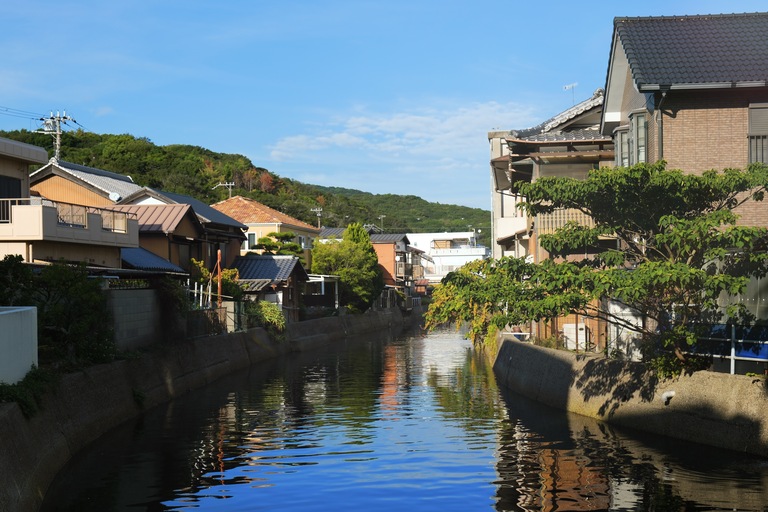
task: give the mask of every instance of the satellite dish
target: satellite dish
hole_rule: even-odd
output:
[[[112,193],[109,193],[109,199],[114,202],[116,203],[116,202],[120,201],[121,197],[118,193],[114,192],[110,192]]]

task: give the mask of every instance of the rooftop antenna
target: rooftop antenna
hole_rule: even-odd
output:
[[[54,156],[49,160],[53,163],[57,163],[60,159],[61,139],[61,125],[71,121],[77,124],[76,120],[66,114],[65,110],[62,115],[57,111],[56,116],[51,112],[49,118],[39,118],[43,123],[43,128],[36,132],[52,135],[54,138]]]
[[[235,183],[233,182],[226,182],[222,183],[220,182],[215,186],[211,189],[214,190],[219,187],[226,187],[228,190],[229,194],[229,198],[231,198],[231,195],[232,189],[235,185]]]
[[[572,83],[563,86],[563,90],[566,91],[571,90],[572,94],[572,101],[575,106],[575,89],[578,84],[579,83]]]

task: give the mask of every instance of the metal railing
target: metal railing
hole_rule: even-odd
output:
[[[36,197],[30,198],[0,198],[0,223],[13,223],[13,206],[43,206],[55,208],[57,212],[57,224],[65,226],[82,229],[88,229],[88,213],[100,215],[102,219],[102,229],[113,232],[126,233],[128,229],[128,219],[136,218],[136,214],[129,212],[123,212],[100,208],[53,201]]]

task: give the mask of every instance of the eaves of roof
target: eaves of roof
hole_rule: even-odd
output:
[[[544,122],[536,126],[530,128],[519,130],[512,130],[508,138],[523,138],[537,134],[549,132],[592,109],[599,107],[603,104],[603,89],[597,89],[591,97],[556,115]]]
[[[600,142],[612,142],[611,137],[603,136],[598,129],[584,129],[564,132],[556,131],[558,132],[541,133],[521,138],[508,138],[507,141],[511,143],[537,143],[541,144],[552,143],[572,143],[585,142],[589,143]]]

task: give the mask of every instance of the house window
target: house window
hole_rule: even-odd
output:
[[[616,165],[622,167],[626,167],[630,165],[629,152],[629,135],[627,126],[616,130],[615,133],[615,146],[617,150],[615,154],[616,161]]]
[[[630,163],[633,164],[646,162],[646,154],[647,126],[645,112],[637,112],[630,115],[630,124],[631,128],[630,139]]]
[[[749,152],[749,163],[759,162],[768,163],[768,104],[756,104],[749,107],[749,125],[748,130]]]
[[[248,238],[247,243],[248,245],[247,250],[249,250],[253,248],[257,241],[255,233],[248,233]]]

